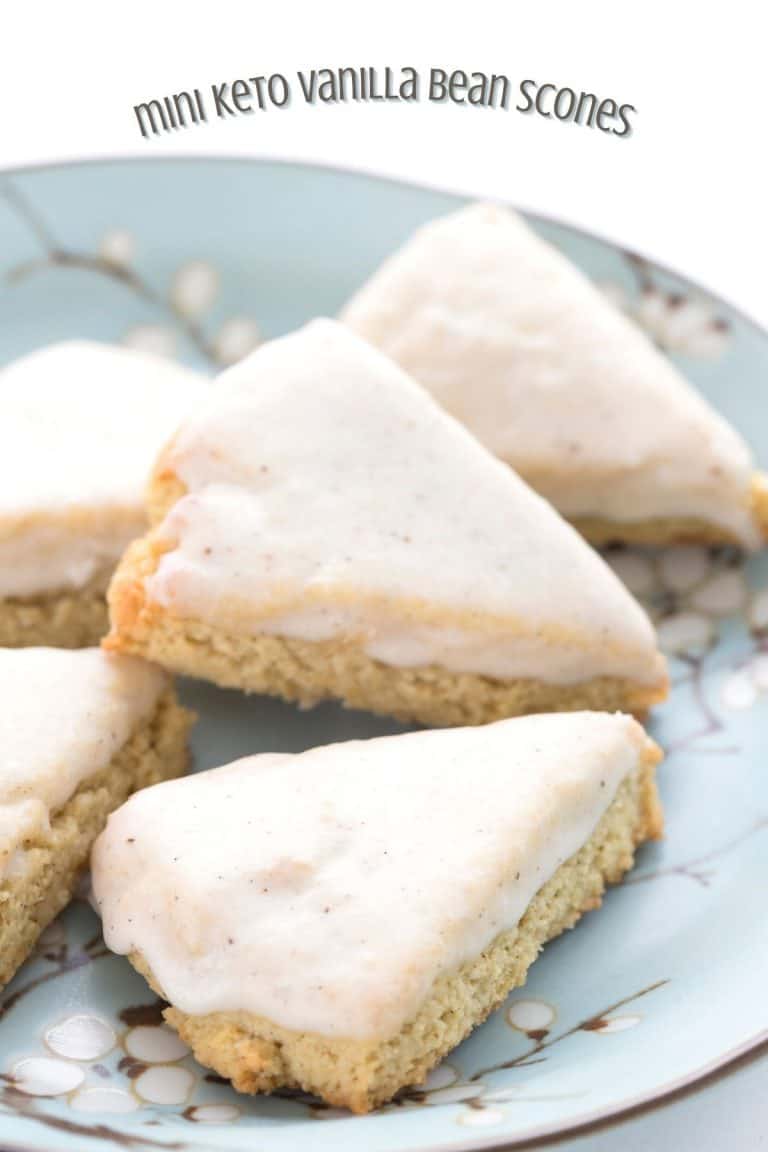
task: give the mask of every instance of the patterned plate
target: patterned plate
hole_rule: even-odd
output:
[[[764,556],[745,564],[734,554],[693,548],[653,554],[614,550],[608,559],[654,615],[673,670],[672,700],[653,717],[652,731],[669,752],[660,777],[669,833],[663,844],[643,849],[629,883],[609,894],[601,911],[545,950],[527,984],[418,1089],[370,1117],[352,1118],[301,1096],[245,1099],[199,1067],[161,1022],[157,1002],[126,961],[105,954],[97,920],[82,900],[46,932],[36,959],[23,968],[0,1004],[0,1144],[13,1149],[225,1149],[401,1150],[480,1148],[563,1131],[670,1092],[755,1045],[768,1034],[764,973],[768,950],[768,921],[755,895],[768,872],[768,565]],[[333,314],[363,277],[417,224],[457,204],[451,196],[350,174],[282,164],[179,161],[87,165],[17,174],[0,181],[1,274],[0,362],[52,340],[78,334],[158,349],[214,369],[240,357],[262,337],[284,332],[316,314]],[[765,422],[768,339],[728,308],[636,256],[561,226],[536,223],[633,316],[752,442],[758,457],[768,463],[768,427]],[[396,725],[328,705],[309,712],[189,684],[183,693],[201,715],[194,742],[197,768],[259,750],[298,750],[317,743],[395,731]]]

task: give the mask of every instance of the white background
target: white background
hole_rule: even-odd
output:
[[[583,226],[635,248],[694,278],[768,326],[766,201],[768,197],[764,21],[757,0],[733,0],[727,4],[648,0],[643,5],[592,0],[531,0],[527,3],[480,0],[308,0],[301,2],[138,0],[125,4],[81,1],[12,3],[6,0],[0,62],[0,165],[5,168],[87,157],[176,154],[282,156],[359,168],[501,199]],[[479,70],[509,74],[514,90],[525,77],[592,92],[638,107],[629,139],[515,112],[432,104],[308,106],[296,98],[288,111],[267,111],[144,140],[138,132],[132,105],[167,93],[279,70],[295,81],[296,68],[362,66]]]

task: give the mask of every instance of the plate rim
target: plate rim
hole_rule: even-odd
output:
[[[758,1059],[764,1049],[768,1053],[768,1030],[766,1026],[740,1043],[685,1074],[623,1101],[584,1113],[581,1117],[540,1125],[520,1135],[479,1135],[447,1143],[403,1145],[403,1152],[492,1152],[505,1149],[534,1147],[550,1140],[558,1142],[566,1137],[583,1135],[592,1127],[600,1128],[622,1122],[653,1107],[666,1106],[674,1097],[705,1089],[711,1079],[733,1070],[732,1066],[748,1058]],[[314,160],[270,155],[207,154],[149,155],[137,153],[121,156],[86,157],[5,167],[0,167],[0,198],[4,181],[39,173],[140,164],[151,168],[217,164],[247,165],[253,168],[276,167],[300,171],[313,170],[339,175],[356,181],[390,185],[420,192],[440,194],[462,203],[484,198],[445,185],[383,174],[372,169]],[[506,206],[515,208],[527,219],[556,227],[619,254],[638,254],[654,270],[671,277],[725,309],[759,337],[768,343],[768,328],[726,298],[679,270],[599,232],[556,216],[519,208],[508,197],[486,197]],[[5,1143],[2,1132],[5,1119],[18,1119],[8,1114],[0,1114],[0,1152],[52,1152],[49,1143]],[[141,1150],[145,1145],[139,1133],[131,1139],[132,1146]],[[27,1117],[44,1126],[45,1117]],[[192,1148],[204,1149],[207,1145],[193,1144]]]
[[[266,153],[254,157],[239,153],[205,153],[185,152],[163,155],[150,155],[134,152],[123,155],[118,154],[35,162],[19,165],[0,166],[0,198],[2,198],[2,181],[16,176],[33,175],[40,172],[65,170],[91,166],[119,166],[139,163],[153,166],[218,162],[256,166],[272,165],[288,168],[317,170],[447,196],[462,202],[493,202],[518,212],[527,219],[564,229],[624,254],[638,256],[664,275],[672,276],[697,292],[731,311],[741,321],[768,341],[768,324],[764,325],[743,308],[688,274],[634,246],[630,246],[599,231],[570,221],[560,216],[521,207],[508,196],[481,195],[463,192],[440,182],[421,181],[379,172],[366,166],[355,166],[309,158],[283,156]]]

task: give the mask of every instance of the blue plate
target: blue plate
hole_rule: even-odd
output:
[[[654,715],[650,730],[669,752],[660,775],[668,838],[642,850],[633,876],[573,932],[549,946],[521,989],[420,1088],[367,1118],[352,1118],[299,1095],[246,1099],[196,1065],[160,1022],[156,1000],[126,961],[105,954],[97,920],[81,900],[47,931],[36,956],[18,975],[0,1004],[0,1145],[12,1149],[225,1149],[401,1150],[479,1148],[563,1132],[671,1092],[755,1046],[768,1036],[768,1000],[764,991],[768,922],[757,896],[768,874],[768,567],[763,556],[745,563],[727,551],[675,549],[657,554],[614,550],[608,558],[653,613],[670,657],[674,686],[670,701]],[[316,314],[334,314],[367,274],[420,223],[457,205],[456,197],[352,174],[285,164],[216,161],[87,164],[18,174],[0,180],[1,271],[0,362],[56,339],[83,336],[159,349],[212,370],[241,356],[259,340],[288,331]],[[753,444],[757,458],[767,463],[768,339],[725,305],[642,259],[571,229],[536,220],[534,224],[625,307]],[[260,750],[299,750],[313,744],[398,730],[396,725],[328,705],[309,711],[189,684],[183,693],[202,716],[194,738],[196,766],[202,769]]]

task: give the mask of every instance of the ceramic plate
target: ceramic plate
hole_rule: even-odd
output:
[[[35,959],[21,970],[0,1005],[0,1144],[9,1149],[222,1149],[226,1150],[463,1149],[516,1142],[569,1129],[667,1093],[760,1042],[768,1030],[764,977],[768,950],[768,919],[758,895],[768,873],[768,565],[694,548],[653,554],[614,550],[608,558],[655,616],[675,682],[670,701],[654,715],[651,730],[669,753],[660,775],[668,828],[664,844],[644,848],[629,882],[609,894],[602,909],[547,948],[522,989],[432,1075],[428,1083],[368,1118],[353,1118],[303,1097],[242,1098],[195,1063],[160,1021],[158,1003],[125,960],[105,954],[96,918],[81,900],[47,931]],[[216,160],[86,165],[21,173],[0,180],[1,362],[53,340],[77,335],[155,348],[213,370],[247,352],[261,338],[281,334],[317,314],[333,314],[368,273],[419,223],[458,204],[451,196],[357,175],[291,165]],[[638,257],[570,229],[535,220],[535,227],[564,250],[636,320],[750,441],[762,463],[768,463],[768,339],[727,307]],[[188,684],[183,694],[201,715],[193,742],[197,769],[257,751],[302,749],[323,742],[397,731],[396,725],[328,705],[309,711]]]

